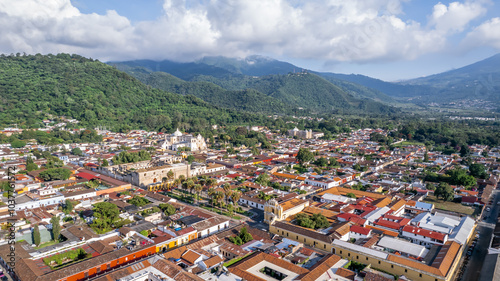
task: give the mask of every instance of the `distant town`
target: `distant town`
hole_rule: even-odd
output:
[[[225,281],[278,280],[474,280],[483,264],[491,274],[500,274],[500,260],[486,260],[489,254],[500,254],[499,196],[500,148],[481,145],[466,145],[449,154],[430,150],[426,144],[406,139],[398,139],[389,146],[379,142],[391,133],[387,130],[368,128],[341,133],[336,138],[326,139],[322,131],[293,129],[276,132],[262,126],[248,126],[235,129],[242,137],[251,133],[263,135],[266,140],[247,148],[242,140],[238,145],[227,135],[216,135],[206,138],[198,134],[188,134],[179,129],[169,132],[130,131],[126,133],[112,132],[101,127],[93,129],[103,141],[82,143],[41,144],[34,139],[18,144],[0,144],[0,184],[3,194],[0,209],[0,263],[4,280],[54,281],[59,280],[221,280]],[[43,131],[64,130],[71,134],[79,134],[86,130],[77,128],[77,119],[44,120]],[[6,137],[24,132],[13,125],[0,131]]]

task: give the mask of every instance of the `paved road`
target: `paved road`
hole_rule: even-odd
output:
[[[479,280],[481,273],[493,270],[491,267],[490,263],[485,263],[486,258],[488,255],[488,249],[490,245],[492,235],[500,207],[497,204],[500,198],[498,190],[494,190],[492,194],[493,204],[485,206],[491,208],[491,212],[484,212],[484,216],[488,216],[487,220],[481,219],[476,229],[480,232],[480,236],[469,260],[461,280],[465,281],[474,280]]]

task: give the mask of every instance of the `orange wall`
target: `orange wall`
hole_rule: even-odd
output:
[[[156,250],[156,245],[152,245],[148,247],[139,251],[130,253],[130,254],[111,261],[110,270],[117,266],[117,261],[119,261],[118,265],[122,265],[141,258],[146,256],[155,254]],[[85,279],[85,271],[76,274],[69,277],[60,279],[60,280],[75,281],[79,281]],[[101,273],[107,271],[107,263],[99,266],[94,267],[87,270],[88,272],[88,276],[91,277],[97,273],[97,267],[101,267]]]
[[[96,195],[98,196],[104,194],[108,194],[110,193],[123,191],[131,188],[131,185],[129,184],[125,185],[124,185],[112,188],[104,189],[105,190],[100,190],[96,191]]]

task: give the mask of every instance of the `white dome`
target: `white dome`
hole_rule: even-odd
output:
[[[178,127],[177,130],[171,135],[176,136],[182,136],[182,134],[179,130]]]

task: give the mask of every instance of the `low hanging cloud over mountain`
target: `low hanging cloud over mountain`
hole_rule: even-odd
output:
[[[413,59],[425,54],[443,51],[448,47],[450,37],[463,33],[462,48],[473,48],[479,45],[500,48],[500,18],[484,19],[488,6],[493,4],[489,1],[471,1],[453,2],[446,5],[438,2],[429,12],[425,23],[405,18],[403,0],[384,0],[366,1],[362,0],[336,1],[257,0],[249,1],[223,0],[164,0],[162,16],[148,21],[132,21],[111,9],[104,14],[84,14],[68,0],[0,0],[0,53],[55,53],[62,52],[75,53],[103,60],[114,60],[139,58],[158,59],[191,60],[209,55],[242,56],[258,53],[272,54],[303,59],[314,59],[328,61],[368,62],[407,59]]]

